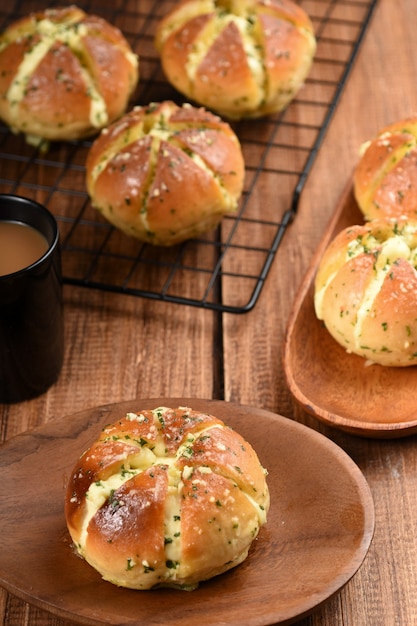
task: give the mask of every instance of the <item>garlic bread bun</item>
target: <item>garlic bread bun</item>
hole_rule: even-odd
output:
[[[361,156],[354,172],[354,192],[356,200],[364,216],[369,220],[387,217],[397,217],[407,216],[413,219],[417,219],[417,117],[398,121],[382,129],[375,138],[363,145]]]
[[[322,320],[333,338],[349,352],[362,356],[371,362],[386,366],[403,367],[417,365],[417,222],[404,219],[374,220],[364,225],[352,226],[339,233],[328,247],[321,260],[315,280],[315,309],[318,319]]]
[[[137,85],[138,77],[138,59],[120,31],[98,16],[89,15],[74,5],[31,14],[10,25],[0,36],[0,116],[13,131],[24,133],[30,143],[38,144],[42,141],[73,140],[92,135],[125,112],[129,98]]]
[[[170,246],[199,235],[217,226],[224,215],[236,211],[243,187],[245,168],[239,140],[229,125],[218,117],[202,109],[186,104],[181,107],[170,101],[135,108],[100,134],[91,147],[86,162],[86,184],[92,203],[115,227],[140,240],[157,246]]]
[[[169,82],[186,97],[230,119],[250,118],[263,116],[280,111],[286,107],[302,86],[310,70],[316,49],[316,42],[311,20],[302,8],[290,0],[182,0],[159,23],[155,40],[165,74]]]
[[[214,416],[184,407],[158,407],[154,409],[127,413],[118,422],[105,427],[99,437],[76,463],[70,477],[65,502],[65,511],[68,528],[77,552],[108,581],[119,586],[142,590],[161,586],[194,590],[199,583],[239,565],[246,558],[250,546],[265,522],[269,506],[269,495],[265,471],[252,447],[240,435]]]

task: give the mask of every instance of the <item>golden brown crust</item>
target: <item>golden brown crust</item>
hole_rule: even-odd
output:
[[[53,140],[70,140],[85,137],[94,133],[123,114],[138,80],[138,61],[121,32],[100,17],[91,16],[74,6],[64,8],[50,9],[26,17],[13,24],[1,34],[0,42],[0,116],[15,132],[24,132],[30,141]]]
[[[182,0],[161,21],[156,32],[155,45],[160,54],[164,71],[171,84],[188,98],[216,111],[223,116],[233,119],[257,117],[280,111],[296,96],[310,70],[316,48],[316,44],[312,24],[306,12],[291,0],[255,0],[220,2],[213,0]]]
[[[364,151],[355,169],[354,176],[354,189],[355,197],[362,212],[368,220],[389,217],[409,216],[413,219],[417,219],[417,117],[398,121],[384,128],[364,147]]]
[[[251,70],[240,31],[234,22],[226,24],[201,59],[196,69],[191,91],[188,95],[193,99],[229,118],[239,118],[241,109],[249,111],[257,111],[261,107],[264,91]],[[183,28],[187,33],[187,25]],[[226,57],[224,51],[228,51]]]
[[[179,107],[172,102],[163,102],[144,107],[137,107],[101,134],[92,145],[86,161],[87,188],[93,204],[113,224],[128,234],[155,245],[173,245],[204,232],[216,226],[224,215],[235,211],[243,188],[244,174],[244,161],[239,141],[229,125],[216,116],[202,109],[186,105]]]
[[[238,434],[214,416],[183,407],[174,409],[159,407],[155,409],[130,413],[104,429],[96,442],[83,454],[73,470],[67,488],[65,511],[68,529],[78,552],[106,579],[118,585],[145,590],[155,586],[194,586],[239,564],[247,555],[250,545],[264,522],[270,505],[265,473],[253,448]]]
[[[318,319],[323,320],[329,332],[348,351],[359,355],[372,362],[387,366],[411,366],[417,363],[417,221],[402,219],[374,220],[363,226],[350,227],[340,232],[324,253],[315,279],[315,308]]]
[[[131,479],[116,490],[97,511],[88,525],[88,534],[82,554],[100,573],[104,573],[106,579],[120,586],[129,586],[129,571],[139,568],[143,574],[138,580],[146,579],[145,568],[152,568],[152,581],[156,576],[161,577],[166,568],[164,523],[165,509],[165,500],[168,487],[168,479],[167,466],[157,466],[150,470],[146,470]]]

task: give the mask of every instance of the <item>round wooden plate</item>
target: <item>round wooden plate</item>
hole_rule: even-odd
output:
[[[307,614],[342,588],[357,571],[367,553],[374,532],[374,507],[368,484],[357,466],[341,448],[317,432],[293,421],[260,409],[218,401],[183,398],[159,398],[124,402],[92,409],[54,421],[11,440],[0,448],[0,462],[2,481],[2,503],[0,515],[0,584],[13,594],[62,618],[89,625],[161,625],[194,626],[202,617],[206,626],[218,626],[221,622],[230,626],[265,626],[273,624],[289,624]],[[252,546],[247,560],[235,569],[202,584],[193,592],[164,589],[149,591],[133,591],[116,587],[106,582],[85,562],[74,554],[66,527],[63,508],[66,483],[76,459],[95,440],[103,426],[118,419],[127,412],[155,408],[159,406],[186,406],[214,414],[236,430],[252,444],[269,473],[268,480],[272,503],[267,523]]]

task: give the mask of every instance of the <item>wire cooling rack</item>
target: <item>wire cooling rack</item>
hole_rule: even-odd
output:
[[[245,186],[237,214],[225,217],[215,232],[172,248],[158,248],[133,240],[110,226],[91,206],[85,189],[84,164],[91,141],[85,141],[52,145],[46,154],[26,144],[23,137],[14,135],[4,125],[0,125],[0,191],[31,197],[46,205],[57,218],[61,234],[64,282],[68,284],[233,313],[248,312],[255,305],[284,235],[296,214],[299,198],[350,73],[376,4],[378,0],[299,0],[314,24],[318,47],[313,67],[304,87],[284,112],[264,119],[231,124],[241,142],[246,168]],[[153,43],[156,25],[161,17],[176,3],[172,0],[80,0],[76,4],[88,12],[100,15],[120,28],[140,59],[140,81],[131,105],[150,103],[169,99],[181,104],[183,98],[165,81]],[[15,0],[10,9],[0,8],[0,29],[31,11],[66,4],[60,1]]]

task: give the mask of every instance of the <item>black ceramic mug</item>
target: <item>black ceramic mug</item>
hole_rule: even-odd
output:
[[[0,403],[13,403],[33,398],[45,392],[58,378],[63,363],[63,330],[61,262],[58,227],[55,218],[45,207],[32,200],[14,195],[0,194],[0,222],[7,223],[8,229],[11,224],[29,227],[46,240],[45,249],[39,258],[27,266],[12,272],[0,275]],[[0,258],[7,253],[3,243],[3,252],[0,247]]]

